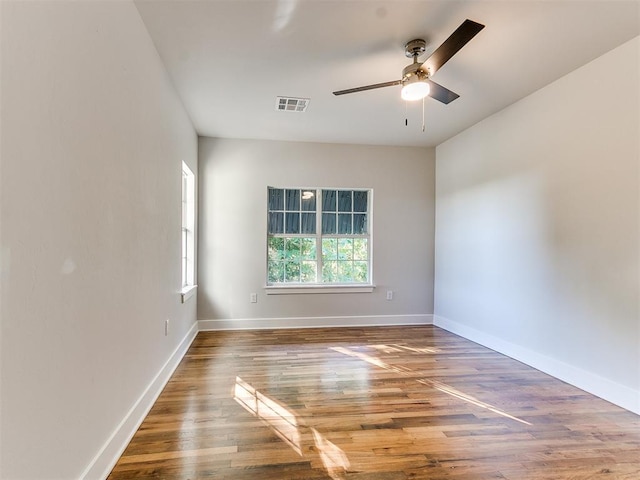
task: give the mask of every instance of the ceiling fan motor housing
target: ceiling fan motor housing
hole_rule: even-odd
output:
[[[425,52],[426,46],[426,41],[423,39],[415,39],[410,41],[405,44],[405,55],[410,58],[419,56]]]
[[[425,70],[421,69],[421,65],[418,61],[418,57],[425,52],[426,46],[426,41],[423,39],[415,39],[405,43],[405,55],[410,58],[413,58],[413,63],[403,69],[402,84],[412,83],[415,81],[426,81],[428,74]]]
[[[427,72],[421,68],[421,64],[416,63],[412,63],[403,69],[403,74],[402,81],[405,82],[415,76],[417,76],[419,80],[426,80],[429,76]]]

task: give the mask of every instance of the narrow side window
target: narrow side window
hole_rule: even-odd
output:
[[[182,287],[183,293],[191,288],[195,286],[195,177],[193,173],[186,163],[182,161]]]

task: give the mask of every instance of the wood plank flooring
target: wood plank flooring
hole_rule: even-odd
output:
[[[374,480],[441,479],[470,480],[500,479],[521,480],[640,479],[640,417],[497,353],[432,326],[218,332],[200,332],[188,352],[108,479],[156,478],[161,479],[293,479]]]

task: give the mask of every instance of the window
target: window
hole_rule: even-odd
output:
[[[370,208],[371,190],[303,188],[280,188],[268,187],[267,286],[292,285],[371,285],[371,255]]]
[[[184,303],[195,291],[195,178],[193,173],[186,164],[182,161],[182,264],[182,299]]]

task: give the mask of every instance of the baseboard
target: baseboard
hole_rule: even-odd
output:
[[[433,314],[414,314],[412,315],[388,315],[354,316],[308,317],[268,318],[198,320],[199,331],[236,330],[250,330],[273,329],[300,328],[345,327],[368,326],[420,325],[433,324]]]
[[[433,315],[433,323],[439,327],[519,361],[583,390],[630,411],[640,415],[640,392],[579,368],[496,337],[438,315]]]
[[[196,321],[157,374],[111,435],[80,477],[82,479],[103,479],[107,477],[124,451],[126,447],[155,402],[198,333],[198,325]]]

